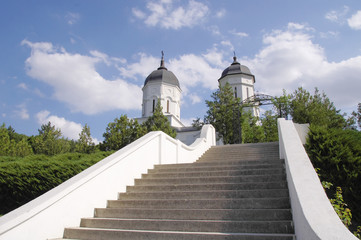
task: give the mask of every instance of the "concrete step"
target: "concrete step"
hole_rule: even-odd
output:
[[[64,234],[64,238],[72,238],[92,240],[98,240],[102,239],[111,240],[142,240],[146,239],[167,240],[173,239],[174,240],[178,239],[185,240],[203,240],[207,239],[218,240],[293,240],[295,239],[293,234],[278,234],[246,233],[236,233],[214,232],[190,232],[168,231],[127,230],[123,230],[92,228],[66,228]]]
[[[219,209],[169,209],[135,208],[97,208],[95,211],[95,217],[106,218],[118,218],[141,219],[162,219],[185,220],[212,220],[216,219],[223,220],[248,221],[264,221],[287,220],[292,220],[291,209]]]
[[[188,177],[180,178],[182,177],[176,178],[159,178],[139,179],[135,179],[135,185],[148,185],[171,184],[196,184],[201,183],[205,184],[212,183],[229,183],[252,182],[268,182],[285,181],[286,177],[285,174],[273,174],[271,175],[255,175],[233,176],[228,176],[206,177]]]
[[[270,159],[254,160],[226,160],[222,159],[224,160],[212,161],[204,161],[198,160],[198,161],[194,163],[180,164],[173,164],[155,165],[155,169],[170,168],[175,168],[173,167],[179,168],[188,167],[203,167],[220,166],[225,167],[223,166],[229,167],[233,166],[238,167],[242,167],[248,165],[252,165],[273,164],[284,164],[284,160],[279,159],[275,159],[269,160]]]
[[[295,240],[288,190],[284,168],[284,161],[279,159],[278,148],[278,143],[268,143],[266,144],[250,144],[213,147],[202,156],[196,163],[188,164],[179,164],[157,165],[140,179],[135,179],[135,185],[127,187],[127,193],[119,193],[118,200],[108,200],[106,208],[99,208],[95,209],[93,218],[83,218],[79,228],[67,228],[64,232],[64,238],[73,239],[129,239],[133,240],[144,239],[205,240],[203,239],[222,240]]]
[[[280,168],[271,168],[269,169],[256,169],[238,170],[234,170],[212,171],[200,171],[194,170],[183,172],[170,172],[152,173],[144,174],[142,175],[142,179],[165,178],[178,178],[197,177],[201,177],[234,176],[257,175],[268,175],[272,174],[274,175],[279,174],[283,174],[285,173],[284,169]]]
[[[285,197],[289,197],[289,193],[287,189],[264,189],[262,190],[237,190],[215,191],[158,191],[144,192],[146,191],[138,192],[133,192],[119,193],[118,198],[119,200],[144,199],[221,199],[244,198],[264,198]]]
[[[222,191],[227,190],[245,190],[268,189],[287,189],[287,183],[284,181],[279,181],[275,182],[270,181],[266,182],[262,182],[232,183],[211,183],[207,184],[201,183],[195,184],[197,183],[185,184],[169,184],[169,183],[161,185],[150,185],[152,184],[147,185],[127,186],[127,192],[156,191],[168,191],[166,192],[175,191],[214,191],[218,190]]]
[[[195,163],[194,165],[180,166],[173,165],[168,167],[158,168],[157,165],[154,169],[150,169],[149,168],[148,173],[152,173],[173,172],[180,172],[201,171],[221,171],[238,170],[259,169],[275,169],[277,168],[284,169],[284,165],[280,163],[276,164],[259,164],[237,165],[229,165],[231,166],[223,165],[225,166],[219,165],[214,166],[216,165],[207,166],[205,165],[201,166],[197,166]]]
[[[235,233],[239,232],[258,233],[293,233],[292,221],[247,221],[213,220],[177,220],[145,219],[131,219],[109,218],[83,218],[81,221],[80,227],[93,228],[119,229],[146,230],[169,231],[205,232],[222,232]]]
[[[290,208],[289,197],[285,198],[256,198],[234,199],[158,199],[136,200],[108,200],[107,208],[141,208],[164,209],[278,209],[285,209]]]

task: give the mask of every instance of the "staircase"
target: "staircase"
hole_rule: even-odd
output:
[[[295,239],[288,191],[284,167],[284,161],[279,159],[278,143],[250,144],[219,146],[211,147],[197,162],[190,164],[157,165],[140,179],[135,179],[135,186],[129,186],[126,193],[120,193],[118,200],[110,200],[106,209],[95,209],[95,217],[81,219],[80,227],[74,228],[66,228],[64,232],[64,239],[129,239],[133,240],[142,239],[179,239],[186,240],[190,239],[235,240],[291,240]]]

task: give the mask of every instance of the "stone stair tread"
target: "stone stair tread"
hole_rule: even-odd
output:
[[[134,206],[147,208],[148,207],[168,209],[176,209],[183,208],[190,209],[201,208],[216,209],[221,207],[225,209],[242,209],[246,208],[253,209],[257,208],[258,209],[262,208],[266,209],[273,208],[289,208],[289,198],[248,198],[246,199],[158,199],[136,200],[108,200],[108,207],[113,208]]]
[[[118,200],[127,199],[136,199],[141,197],[146,198],[153,198],[157,197],[157,199],[179,198],[198,198],[206,196],[216,198],[253,198],[274,197],[288,197],[289,193],[287,189],[265,189],[261,190],[230,190],[208,191],[202,191],[204,190],[196,191],[148,191],[136,192],[118,193]]]
[[[259,175],[250,175],[228,176],[210,176],[192,177],[164,178],[159,178],[135,179],[135,185],[155,183],[179,184],[180,183],[198,183],[200,182],[205,183],[228,182],[234,183],[241,182],[250,182],[259,180],[266,181],[283,181],[286,177],[285,173],[281,174],[277,174]]]
[[[134,186],[127,186],[126,193],[118,193],[118,200],[108,200],[106,208],[95,208],[94,217],[81,219],[81,227],[64,229],[64,238],[79,239],[128,239],[134,240],[149,239],[166,240],[170,239],[195,240],[291,240],[295,239],[289,195],[284,167],[284,160],[279,159],[278,142],[270,143],[217,146],[210,148],[196,163],[156,165],[140,178],[134,180]]]
[[[266,175],[273,174],[271,175],[279,174],[283,174],[285,173],[283,169],[281,168],[270,168],[268,169],[257,169],[235,170],[231,170],[209,171],[198,171],[194,170],[181,172],[158,172],[143,174],[142,177],[143,179],[156,178],[165,178],[186,177],[197,177],[218,176],[233,176],[260,175]]]
[[[236,165],[226,166],[199,166],[187,167],[189,166],[181,167],[157,168],[148,170],[148,173],[152,173],[173,172],[178,172],[199,171],[217,171],[238,170],[259,169],[284,169],[284,168],[283,164],[274,164],[270,163],[272,164],[254,164],[246,166],[245,165],[241,166]]]
[[[167,220],[159,219],[131,219],[109,218],[83,218],[81,221],[81,227],[91,227],[117,229],[136,229],[147,230],[170,231],[184,231],[195,232],[199,231],[204,232],[220,231],[235,232],[243,231],[247,229],[249,232],[268,233],[292,233],[293,229],[291,220],[267,221],[244,221],[222,220],[179,220],[165,219]]]
[[[268,182],[250,182],[244,183],[246,182],[238,183],[212,183],[206,184],[202,183],[184,184],[186,183],[174,184],[152,185],[153,184],[145,185],[136,185],[127,187],[127,192],[133,192],[138,190],[147,189],[147,191],[154,190],[158,190],[162,189],[166,191],[184,191],[184,189],[190,190],[191,189],[205,189],[220,190],[225,189],[229,190],[242,189],[242,190],[247,189],[287,189],[287,184],[283,181],[270,181]]]
[[[66,232],[73,230],[90,232],[90,234],[87,234],[89,240],[96,240],[100,239],[98,235],[99,233],[105,237],[101,239],[113,240],[121,238],[122,239],[133,240],[152,239],[163,240],[176,239],[189,240],[202,240],[206,239],[219,240],[294,240],[294,234],[280,234],[270,233],[266,234],[262,233],[238,233],[216,232],[196,232],[162,231],[140,230],[107,229],[97,228],[86,228],[67,228],[64,234],[66,238]]]
[[[223,209],[164,209],[142,208],[96,208],[95,211],[95,217],[103,217],[105,216],[115,218],[132,218],[133,216],[137,216],[141,218],[145,217],[153,219],[182,219],[205,220],[219,219],[220,220],[235,220],[242,221],[246,220],[250,221],[263,220],[263,221],[270,220],[292,220],[291,209],[287,208],[283,209]]]

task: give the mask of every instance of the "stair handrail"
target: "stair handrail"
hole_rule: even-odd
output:
[[[317,174],[314,169],[312,164],[303,146],[301,140],[293,123],[292,120],[286,120],[281,117],[278,121],[279,144],[280,150],[280,158],[285,160],[288,185],[290,196],[295,232],[297,240],[358,240],[343,224],[334,210],[324,190]]]
[[[151,132],[121,149],[39,197],[5,215],[0,218],[0,240],[23,240],[28,240],[49,239],[62,237],[65,226],[66,227],[78,226],[82,217],[92,217],[96,207],[105,208],[107,200],[116,199],[118,192],[125,192],[126,186],[133,185],[135,178],[139,178],[156,164],[180,163],[193,162],[197,160],[207,149],[216,144],[215,131],[213,125],[203,125],[200,137],[192,145],[188,146],[160,131]],[[86,199],[83,203],[79,201]]]

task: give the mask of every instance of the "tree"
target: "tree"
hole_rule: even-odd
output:
[[[241,130],[242,128],[242,143],[251,143],[264,142],[265,138],[265,137],[262,126],[259,125],[259,119],[256,117],[252,115],[251,111],[243,111],[242,120],[242,125]]]
[[[31,144],[35,153],[37,154],[54,155],[61,153],[69,152],[71,148],[70,143],[67,139],[61,139],[62,134],[60,129],[56,129],[55,126],[52,125],[50,121],[46,124],[43,124],[39,130],[38,128],[39,135],[36,136],[31,139]]]
[[[274,109],[277,111],[278,117],[288,119],[288,116],[290,112],[290,107],[291,101],[290,103],[291,98],[291,95],[287,94],[285,89],[283,89],[283,95],[279,97],[276,97],[271,100],[274,106]]]
[[[293,121],[297,123],[307,123],[314,124],[331,128],[346,128],[346,122],[344,118],[340,113],[340,110],[337,110],[333,104],[326,95],[324,92],[322,95],[316,87],[315,90],[314,95],[312,95],[306,90],[300,87],[291,95],[290,112],[292,116]]]
[[[95,151],[95,145],[93,142],[90,131],[90,128],[86,123],[79,135],[79,139],[76,144],[75,149],[76,152],[85,153],[91,153]]]
[[[278,116],[271,113],[273,112],[269,110],[267,111],[266,111],[261,119],[263,131],[264,131],[265,138],[265,142],[269,142],[278,141],[278,131],[277,120]]]
[[[0,155],[5,156],[9,155],[9,154],[11,150],[11,143],[9,135],[4,123],[0,126]]]
[[[192,127],[197,128],[199,130],[203,127],[204,123],[204,122],[201,121],[199,117],[196,118],[196,119],[192,121]]]
[[[153,113],[153,115],[149,117],[148,118],[143,124],[143,125],[147,130],[147,132],[154,131],[162,131],[170,136],[174,138],[176,137],[176,132],[171,126],[169,122],[167,117],[163,114],[162,110],[162,106],[160,105],[160,101],[158,101]]]
[[[127,115],[121,115],[120,118],[115,118],[113,122],[109,123],[106,129],[106,131],[103,135],[105,141],[100,145],[101,149],[106,151],[113,150],[118,150],[125,146],[134,141],[145,134],[147,130],[136,121],[138,120],[128,119]]]
[[[204,119],[205,123],[212,124],[215,128],[218,134],[218,139],[222,138],[225,145],[226,144],[231,144],[236,142],[236,137],[235,128],[239,127],[241,121],[242,109],[239,98],[235,98],[231,87],[227,82],[225,86],[219,86],[216,92],[212,93],[211,97],[213,101],[206,100],[206,104],[209,108],[206,115]]]
[[[353,111],[352,114],[352,115],[355,119],[355,122],[357,122],[359,128],[361,128],[361,103],[358,103],[358,105],[357,112]]]
[[[15,149],[13,155],[14,156],[24,157],[29,155],[33,154],[33,151],[31,146],[28,142],[26,138],[22,138],[19,142],[16,143]]]

